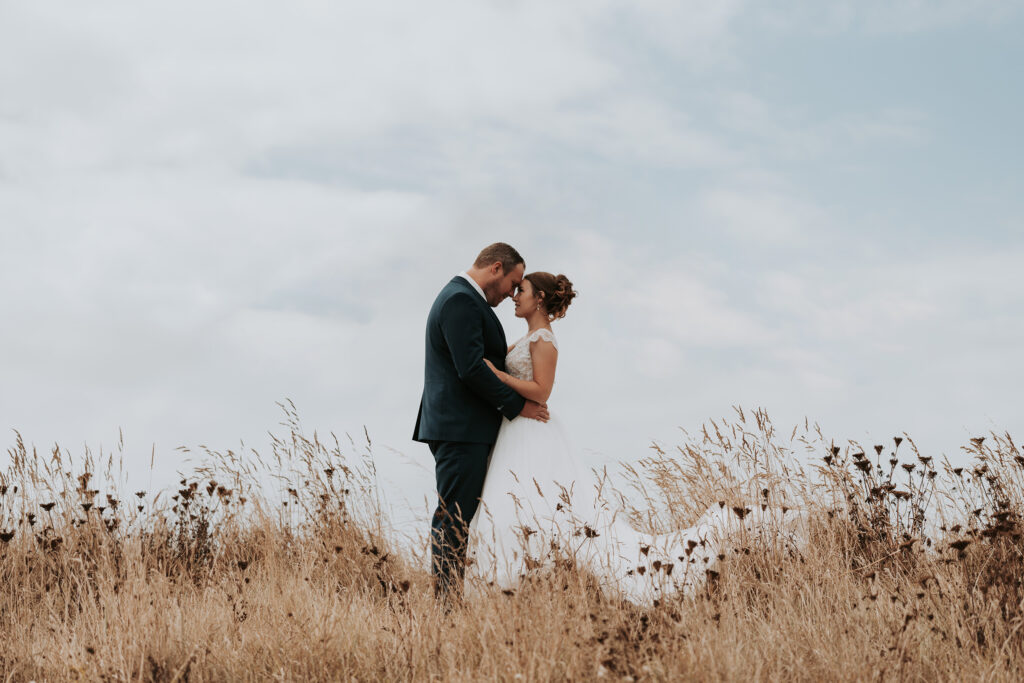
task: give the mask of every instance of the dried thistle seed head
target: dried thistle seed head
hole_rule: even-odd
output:
[[[903,439],[904,438],[896,436],[898,437],[894,437],[894,441],[897,449],[899,447],[903,440]]]

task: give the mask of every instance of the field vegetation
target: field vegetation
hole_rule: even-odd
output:
[[[659,532],[687,526],[712,504],[743,510],[761,504],[807,511],[809,543],[801,550],[739,538],[696,597],[666,596],[643,609],[594,588],[594,581],[567,561],[539,569],[512,592],[488,588],[450,613],[436,603],[423,556],[400,549],[382,511],[369,438],[359,443],[304,434],[290,405],[285,430],[266,455],[206,451],[203,464],[166,491],[119,491],[121,454],[76,456],[60,448],[40,453],[17,438],[0,479],[0,671],[4,680],[190,681],[229,680],[666,680],[887,680],[918,679],[1017,680],[1024,678],[1024,457],[1009,435],[989,435],[966,444],[963,468],[919,452],[905,435],[877,445],[835,444],[809,424],[780,435],[761,411],[709,423],[674,449],[659,447],[615,476],[633,523]]]

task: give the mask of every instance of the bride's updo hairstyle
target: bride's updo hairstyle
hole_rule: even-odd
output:
[[[544,309],[552,320],[564,317],[572,300],[577,296],[577,292],[573,289],[571,281],[563,274],[555,275],[545,272],[539,271],[524,275],[524,279],[529,280],[533,288],[535,295],[542,295]]]

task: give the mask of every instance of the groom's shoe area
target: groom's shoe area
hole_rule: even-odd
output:
[[[435,578],[435,594],[440,598],[447,600],[457,599],[462,587],[466,555],[469,524],[476,512],[486,475],[490,445],[464,442],[431,442],[430,448],[435,460],[435,469],[439,498],[439,503],[432,518],[431,541],[432,566]]]

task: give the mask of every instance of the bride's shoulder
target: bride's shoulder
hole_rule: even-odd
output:
[[[527,338],[529,343],[533,343],[539,341],[543,341],[551,343],[557,350],[558,346],[557,341],[552,330],[548,328],[538,328],[538,329],[529,334]]]

